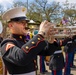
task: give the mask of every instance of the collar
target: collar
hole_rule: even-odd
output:
[[[19,40],[25,41],[26,37],[25,35],[13,34],[11,36],[16,39]]]

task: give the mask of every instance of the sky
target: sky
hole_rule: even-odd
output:
[[[13,1],[18,1],[27,2],[27,0],[0,0],[0,6],[1,4],[6,11],[7,7],[10,7],[12,5]],[[48,0],[48,4],[49,3],[53,1],[60,2],[61,3],[67,1],[65,0]],[[68,0],[70,4],[71,3],[76,3],[76,0]],[[28,2],[35,1],[33,0],[28,0]]]
[[[60,2],[65,2],[67,0],[48,0],[49,2],[53,1]],[[68,0],[69,3],[76,3],[76,0]]]

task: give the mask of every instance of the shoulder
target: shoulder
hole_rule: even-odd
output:
[[[16,44],[16,40],[15,39],[11,39],[7,38],[5,39],[1,42],[1,46],[2,46],[7,43],[12,42],[10,43]]]

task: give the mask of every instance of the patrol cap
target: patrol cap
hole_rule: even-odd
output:
[[[24,20],[29,21],[26,17],[27,9],[24,7],[17,7],[13,8],[7,11],[2,15],[2,19],[8,21],[6,22],[15,21],[19,21]]]

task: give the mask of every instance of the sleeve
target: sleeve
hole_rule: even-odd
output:
[[[7,41],[7,42],[1,44],[1,51],[3,60],[10,62],[14,64],[23,66],[26,65],[32,61],[34,57],[36,57],[37,54],[43,50],[46,45],[46,43],[43,37],[39,35],[37,35],[33,37],[30,41],[25,44],[20,48],[15,45],[13,41],[11,42]],[[9,47],[7,51],[6,48],[8,44],[8,43],[14,45],[10,47]]]
[[[62,46],[65,46],[67,44],[68,40],[68,38],[65,38],[62,42]]]
[[[52,55],[56,50],[57,50],[58,46],[57,42],[52,43],[48,43],[46,40],[47,44],[47,45],[44,50],[39,53],[39,55],[48,56]]]

